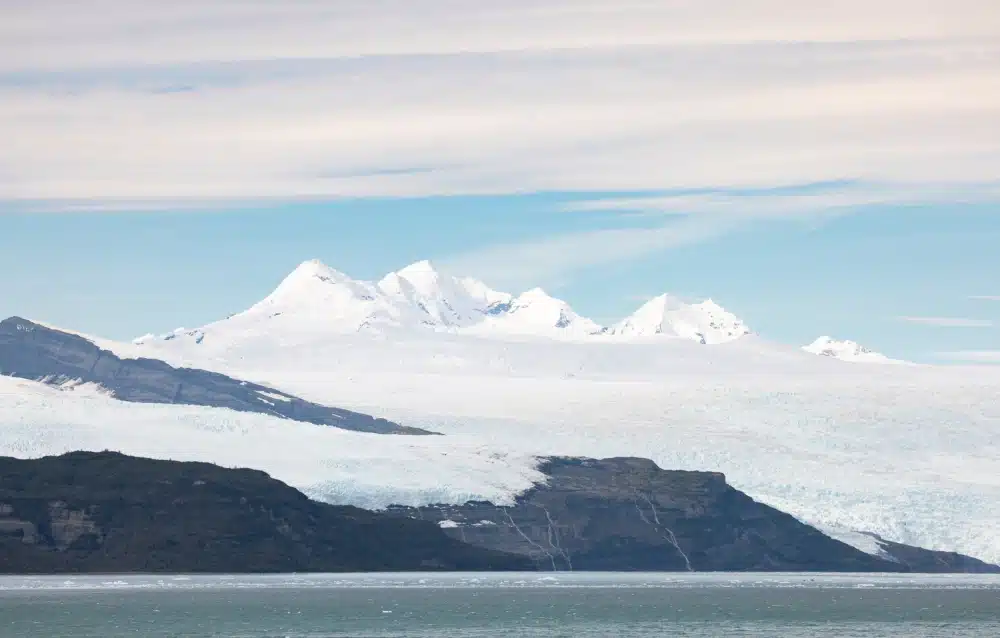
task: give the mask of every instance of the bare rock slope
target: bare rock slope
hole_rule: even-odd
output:
[[[300,572],[531,569],[531,560],[467,545],[450,538],[432,523],[389,516],[352,507],[321,504],[258,470],[228,469],[206,463],[186,463],[130,457],[116,453],[76,452],[55,457],[27,460],[0,457],[0,573],[251,572]]]
[[[543,570],[736,571],[947,572],[1000,572],[1000,567],[965,556],[888,543],[885,556],[873,556],[834,539],[783,512],[757,502],[727,484],[723,473],[663,470],[650,460],[637,458],[588,459],[584,458],[551,458],[542,466],[549,479],[518,498],[514,505],[505,507],[486,502],[470,502],[460,506],[441,505],[418,508],[390,508],[398,515],[434,521],[453,537],[480,547],[528,556]]]

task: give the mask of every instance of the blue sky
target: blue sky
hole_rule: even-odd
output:
[[[712,297],[768,338],[799,345],[822,334],[852,339],[893,356],[925,361],[1000,361],[1000,300],[997,247],[1000,198],[1000,15],[993,0],[843,0],[837,4],[779,0],[510,0],[500,3],[435,0],[231,2],[218,0],[39,0],[0,2],[0,262],[8,276],[0,284],[0,314],[21,314],[117,339],[205,323],[246,307],[263,296],[296,264],[314,256],[358,278],[374,278],[423,257],[513,293],[539,284],[600,322],[616,320],[662,290],[693,299]]]
[[[620,318],[638,307],[644,298],[666,291],[692,299],[710,297],[737,313],[766,338],[800,345],[822,334],[854,339],[893,356],[940,362],[939,352],[1000,350],[1000,302],[975,298],[1000,294],[996,273],[1000,272],[1000,218],[995,204],[865,207],[818,222],[786,219],[759,220],[709,238],[611,261],[566,259],[575,264],[571,269],[552,269],[546,260],[536,270],[519,268],[517,247],[526,242],[623,228],[623,219],[611,213],[566,214],[565,204],[580,201],[580,195],[548,194],[525,196],[355,200],[244,207],[231,210],[46,214],[0,214],[0,265],[9,275],[0,286],[0,315],[18,314],[117,339],[201,324],[243,309],[266,295],[298,262],[315,257],[358,278],[373,279],[418,259],[429,258],[449,269],[469,265],[469,273],[514,293],[537,284],[568,301],[581,313],[606,323]],[[511,277],[490,260],[476,273],[476,256],[499,247],[511,247]],[[934,319],[974,319],[994,325],[949,326]],[[645,228],[649,221],[633,219],[628,228]]]

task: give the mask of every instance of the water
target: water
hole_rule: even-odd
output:
[[[530,574],[372,574],[356,575],[0,577],[0,637],[93,638],[141,637],[294,638],[479,637],[514,636],[531,638],[777,636],[784,638],[1000,637],[1000,576],[935,576],[775,574]]]

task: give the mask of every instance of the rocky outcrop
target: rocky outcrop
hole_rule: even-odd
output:
[[[460,506],[440,505],[418,508],[392,507],[390,513],[434,522],[452,537],[477,546],[527,556],[542,570],[674,571],[967,571],[1000,571],[998,567],[963,557],[964,561],[935,562],[940,569],[929,569],[929,551],[908,547],[909,560],[890,560],[870,555],[834,539],[784,513],[757,502],[727,484],[724,475],[718,473],[663,470],[647,459],[629,458],[602,459],[551,458],[542,467],[549,480],[522,495],[510,506],[498,506],[488,502],[470,502]]]
[[[390,434],[431,434],[424,430],[406,427],[390,421],[351,411],[313,403],[271,388],[200,369],[175,368],[157,359],[124,359],[80,336],[52,329],[18,317],[0,321],[0,374],[56,384],[71,381],[99,384],[119,400],[132,402],[178,404],[227,408],[244,412],[254,412],[350,430]]]
[[[552,458],[542,466],[549,479],[505,507],[483,502],[415,508],[395,507],[380,513],[313,502],[301,493],[259,471],[130,457],[115,453],[77,452],[33,461],[0,457],[0,573],[245,572],[476,570],[753,571],[1000,572],[1000,567],[958,554],[925,550],[878,539],[885,552],[881,557],[863,553],[733,489],[719,473],[662,470],[649,460],[632,458],[596,459]]]
[[[432,523],[313,502],[301,493],[257,470],[221,468],[210,464],[152,460],[111,453],[78,452],[29,461],[0,457],[0,573],[247,572],[294,572],[533,569],[531,560],[471,546],[449,537]]]
[[[954,552],[936,551],[888,541],[876,535],[868,534],[878,541],[888,558],[901,565],[908,571],[920,573],[1000,573],[1000,566],[988,563],[975,558]]]

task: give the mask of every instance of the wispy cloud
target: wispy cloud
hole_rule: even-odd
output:
[[[563,204],[558,210],[566,212],[603,212],[612,214],[610,227],[488,247],[453,257],[451,261],[464,272],[471,272],[491,281],[508,282],[514,286],[543,280],[560,281],[570,273],[584,268],[633,259],[658,251],[711,239],[737,230],[762,219],[815,223],[873,206],[959,201],[972,202],[1000,201],[1000,185],[985,184],[956,191],[947,186],[935,183],[912,185],[907,190],[891,184],[849,183],[813,184],[766,189],[730,189],[713,192],[660,194],[647,196],[600,198]],[[979,319],[935,317],[900,317],[905,321],[943,327],[989,327],[993,322]]]
[[[228,199],[428,195],[552,190],[631,191],[773,185],[849,179],[888,184],[900,194],[931,180],[954,193],[1000,175],[1000,21],[993,0],[846,1],[831,7],[788,0],[707,0],[693,4],[650,0],[511,0],[497,4],[435,0],[237,2],[202,0],[38,0],[0,4],[0,200],[121,202],[130,200],[223,202]],[[727,211],[742,202],[716,199],[658,203]],[[806,197],[766,204],[776,214],[818,208]],[[411,172],[390,170],[400,166],[430,168]]]
[[[969,298],[973,300],[988,301],[1000,301],[1000,295],[974,295]]]
[[[902,321],[936,327],[967,328],[988,328],[993,326],[995,322],[988,320],[971,318],[949,317],[906,316],[898,317]]]
[[[652,227],[630,228],[616,228],[564,234],[523,242],[497,245],[463,254],[442,261],[450,270],[470,274],[500,286],[515,289],[541,284],[548,286],[556,285],[581,269],[632,259],[651,253],[687,244],[699,242],[732,230],[737,222],[732,221],[689,217]]]
[[[702,214],[751,216],[761,218],[782,218],[812,216],[818,213],[848,212],[862,207],[946,203],[978,203],[1000,201],[1000,183],[994,183],[960,186],[932,183],[914,184],[904,188],[897,184],[861,183],[853,182],[821,186],[806,192],[798,192],[799,188],[776,188],[754,191],[664,195],[620,198],[603,198],[569,203],[562,208],[567,211],[613,211],[658,214]]]

